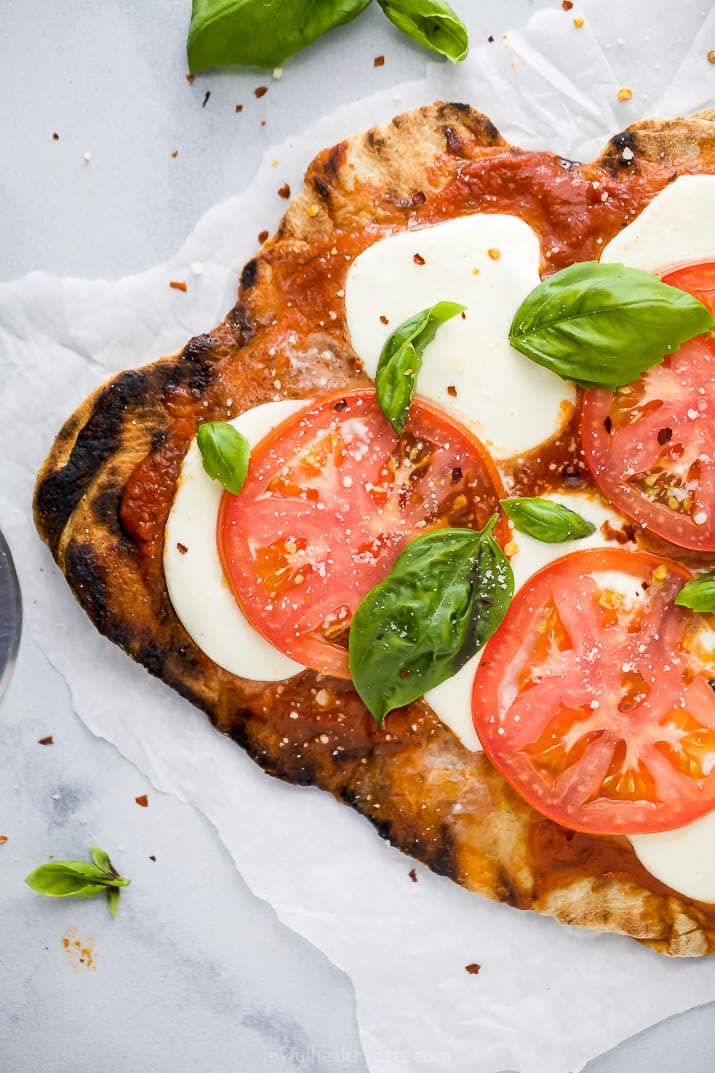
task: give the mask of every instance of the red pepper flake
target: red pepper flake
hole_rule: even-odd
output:
[[[188,289],[186,281],[170,281],[169,286],[174,289],[184,292],[187,292]]]
[[[419,266],[423,266],[426,262],[423,256],[419,253],[415,253],[413,257],[414,263]]]
[[[488,39],[488,43],[494,43],[495,39],[496,38],[492,35],[489,35],[487,41]]]
[[[178,551],[184,556],[188,551],[188,547],[181,542],[177,542],[176,546]]]
[[[202,108],[205,108],[211,95],[211,91],[207,90],[204,97],[202,104]]]
[[[417,883],[418,879],[415,868],[413,866],[408,873],[409,877],[413,883]]]
[[[148,794],[143,794],[135,797],[135,802],[140,806],[144,808],[148,807]]]
[[[713,49],[708,52],[707,57],[709,63],[714,64],[715,64],[715,49]]]
[[[254,91],[255,96],[259,99],[266,95],[268,91],[268,87],[264,85],[257,87]]]
[[[574,5],[572,0],[562,0],[562,7],[564,11],[571,11]]]
[[[477,975],[480,971],[481,966],[477,963],[471,963],[465,966],[466,972],[473,975]]]
[[[673,435],[673,430],[669,427],[664,427],[659,430],[657,436],[658,444],[662,446],[669,442]]]
[[[171,157],[174,158],[178,157],[178,153],[179,153],[178,149],[175,150],[171,152]]]
[[[281,198],[285,199],[289,199],[291,195],[291,190],[290,186],[286,181],[278,190],[278,194]]]
[[[53,132],[52,137],[53,141],[59,141],[60,136],[58,132]]]
[[[467,311],[461,311],[460,316],[462,320],[466,320],[467,319],[466,312]]]
[[[389,319],[384,314],[379,316],[379,318],[380,322],[384,325],[388,325],[389,323]]]
[[[262,230],[258,235],[258,241],[261,245],[268,239],[269,235],[269,230]]]
[[[402,668],[399,673],[400,677],[402,680],[406,680],[408,678],[409,672],[407,668]]]
[[[383,67],[385,63],[385,59],[384,55],[379,55],[374,58],[373,64],[374,62],[374,67],[378,68],[379,67]]]
[[[0,835],[0,845],[6,844],[8,840],[8,836],[4,835]]]
[[[196,78],[195,74],[190,73],[185,75],[186,79],[186,80],[189,85],[193,84]]]
[[[54,744],[54,740],[52,735],[48,735],[38,740],[38,744],[40,744],[44,746],[48,746]]]
[[[266,125],[266,120],[262,120],[260,125],[262,126],[260,127],[265,127]]]
[[[236,104],[235,107],[235,112],[240,114],[243,110],[243,104]]]
[[[150,854],[148,859],[154,862],[156,862],[157,859],[155,855],[152,854],[151,856]]]
[[[457,389],[455,385],[447,385],[447,392],[450,397],[456,398],[458,393],[457,394]]]

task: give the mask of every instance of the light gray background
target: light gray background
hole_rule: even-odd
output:
[[[317,951],[278,923],[272,910],[251,895],[206,820],[176,799],[155,793],[112,747],[93,738],[73,713],[64,681],[46,664],[43,676],[28,671],[32,640],[25,636],[15,677],[0,709],[0,833],[9,837],[0,850],[0,1069],[5,1073],[226,1073],[297,1070],[307,1073],[365,1073],[354,1021],[351,983]],[[62,274],[114,278],[140,271],[172,253],[205,210],[248,184],[266,147],[340,104],[423,73],[426,55],[394,32],[376,8],[288,63],[280,83],[258,71],[204,76],[187,85],[183,49],[190,0],[36,0],[31,4],[3,4],[0,51],[2,61],[0,278],[11,279],[39,267]],[[587,1073],[711,1073],[715,1065],[715,1028],[712,1005],[660,1025],[589,1065]],[[49,902],[31,895],[21,877],[51,854],[72,857],[93,840],[111,850],[116,864],[135,881],[112,924],[102,902]],[[545,0],[456,0],[476,43],[521,23]],[[90,971],[71,969],[61,939],[71,925],[92,944],[96,967]],[[273,226],[284,203],[277,199],[255,229]],[[150,74],[137,75],[136,55],[151,57]],[[138,808],[133,798],[148,791],[149,808]],[[51,732],[56,744],[42,747],[36,740]],[[267,84],[270,92],[258,101],[252,91]],[[376,54],[386,55],[384,68],[372,67]]]

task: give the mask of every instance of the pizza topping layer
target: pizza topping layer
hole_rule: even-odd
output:
[[[511,347],[508,337],[509,327],[519,304],[538,283],[541,252],[538,237],[524,221],[512,215],[478,213],[415,231],[403,231],[374,243],[356,257],[349,269],[345,290],[346,313],[352,345],[370,376],[375,376],[381,351],[392,330],[419,310],[447,298],[465,305],[465,315],[444,323],[434,341],[425,349],[418,391],[474,425],[480,438],[497,459],[532,448],[555,434],[569,421],[576,400],[573,386],[537,366]],[[422,263],[413,258],[418,252]]]
[[[674,600],[690,573],[679,565],[642,552],[604,549],[573,553],[536,574],[518,593],[498,634],[487,645],[475,679],[473,701],[476,730],[491,760],[526,800],[543,813],[573,829],[599,833],[644,833],[674,828],[705,813],[715,806],[715,705],[709,681],[715,672],[713,653],[702,658],[712,631],[707,618],[676,607]]]

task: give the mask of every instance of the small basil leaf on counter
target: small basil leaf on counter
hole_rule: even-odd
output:
[[[606,264],[591,261],[575,264],[546,278],[528,295],[515,314],[509,336],[512,346],[531,359],[562,377],[584,386],[595,386],[613,390],[630,383],[689,339],[709,331],[715,322],[707,308],[690,294],[668,285],[649,273],[614,263]]]
[[[688,608],[697,612],[708,613],[715,613],[715,570],[696,577],[686,583],[679,592],[675,600],[676,605]]]
[[[401,30],[414,41],[446,57],[455,63],[465,59],[469,50],[468,34],[465,25],[453,9],[443,0],[378,0],[379,5],[387,17]]]
[[[572,510],[558,503],[543,497],[514,497],[501,500],[502,508],[517,530],[543,542],[558,543],[581,538],[591,535],[596,531],[596,526]]]
[[[198,72],[214,67],[240,65],[274,68],[280,66],[286,58],[302,49],[326,32],[355,18],[370,4],[369,0],[235,0],[193,0],[192,13],[187,42],[187,55],[190,72]]]
[[[498,518],[495,514],[482,532],[459,528],[433,531],[413,541],[398,557],[389,575],[363,598],[355,613],[349,633],[349,667],[355,688],[379,726],[388,712],[414,700],[456,673],[484,644],[500,625],[513,594],[514,580],[510,564],[492,534]]]
[[[106,888],[108,905],[109,911],[112,917],[116,916],[119,904],[120,892],[115,886],[110,888]]]
[[[239,495],[247,474],[250,457],[250,444],[246,438],[227,422],[211,421],[199,425],[197,432],[197,442],[201,454],[204,469],[209,476],[218,481],[226,490],[235,495]]]
[[[130,881],[117,873],[105,851],[93,845],[90,851],[94,863],[83,861],[64,861],[50,862],[37,868],[25,878],[25,883],[35,892],[46,896],[57,897],[92,897],[112,889],[118,897],[118,888],[129,886]],[[117,898],[109,898],[109,908],[113,916],[116,912]]]
[[[440,326],[465,310],[465,306],[452,302],[442,301],[413,315],[402,323],[387,339],[380,354],[375,379],[377,399],[383,413],[397,434],[402,434],[408,417],[410,406],[416,390],[417,377],[422,365],[422,359],[425,348],[433,341]]]

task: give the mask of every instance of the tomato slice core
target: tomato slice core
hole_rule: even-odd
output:
[[[522,797],[537,810],[568,828],[599,834],[635,834],[665,830],[687,823],[715,807],[715,620],[675,606],[673,600],[690,574],[683,566],[647,553],[608,548],[571,553],[535,574],[517,593],[503,623],[486,647],[472,688],[475,729],[488,756]]]
[[[430,530],[447,526],[482,528],[505,494],[495,467],[480,441],[439,408],[419,397],[414,400],[404,435],[398,439],[379,408],[374,390],[360,389],[324,398],[288,419],[253,449],[247,478],[239,496],[224,495],[219,513],[218,542],[224,568],[238,602],[251,623],[282,652],[320,672],[348,678],[347,641],[351,618],[362,597],[388,574],[396,557],[409,541]],[[506,542],[509,532],[502,520],[496,537]]]
[[[715,551],[715,357],[715,340],[712,335],[694,338],[634,382],[612,393],[598,389],[587,390],[584,397],[582,436],[586,460],[598,486],[619,509],[656,534],[682,547],[702,551]],[[715,312],[715,262],[682,268],[665,276],[663,281],[692,293]]]

